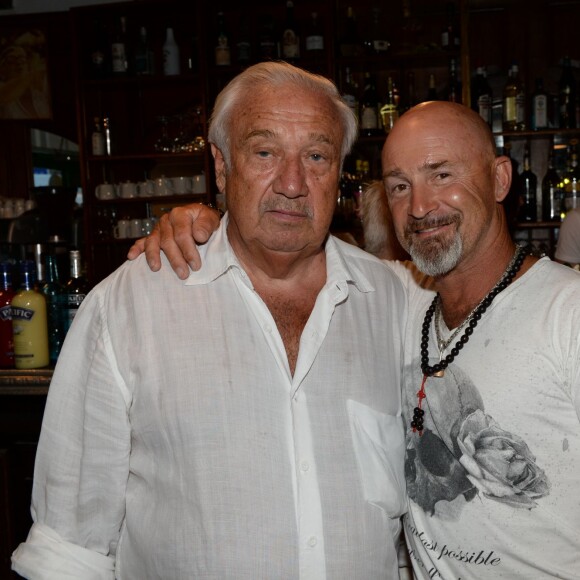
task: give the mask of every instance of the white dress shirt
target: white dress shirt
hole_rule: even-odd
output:
[[[74,579],[215,579],[386,580],[397,577],[396,539],[400,529],[399,518],[405,508],[403,464],[404,449],[400,391],[401,354],[407,311],[406,298],[401,283],[381,261],[332,237],[326,244],[327,279],[303,332],[294,377],[290,372],[283,343],[273,318],[237,260],[226,238],[227,217],[202,252],[203,266],[183,283],[165,261],[159,273],[150,272],[143,257],[125,264],[97,286],[84,301],[69,332],[50,387],[36,463],[32,507],[34,523],[27,540],[13,554],[13,567],[26,578],[59,580]]]

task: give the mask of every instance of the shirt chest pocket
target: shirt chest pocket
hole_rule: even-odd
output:
[[[400,416],[384,414],[353,400],[348,400],[347,406],[354,450],[365,500],[385,511],[389,518],[398,518],[405,512],[406,506],[405,496],[404,455],[405,448],[403,424]]]

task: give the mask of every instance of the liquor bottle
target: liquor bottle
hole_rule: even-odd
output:
[[[224,13],[220,11],[217,16],[217,41],[215,49],[215,64],[218,66],[229,66],[231,63],[231,53],[229,43],[229,39],[226,30],[224,17]]]
[[[365,84],[363,92],[360,110],[360,122],[361,134],[365,136],[379,135],[379,98],[375,82],[373,77],[369,72],[365,72]]]
[[[47,309],[48,340],[49,346],[49,360],[52,365],[56,364],[62,345],[64,339],[63,316],[63,288],[59,280],[57,260],[56,256],[52,254],[47,254],[45,259],[46,263],[46,280],[41,289],[46,299]]]
[[[492,101],[493,101],[491,88],[487,80],[486,71],[485,67],[477,67],[475,76],[473,81],[471,95],[472,100],[471,107],[474,111],[478,112],[484,121],[490,126],[492,125]]]
[[[12,264],[7,261],[0,263],[0,368],[14,368],[14,350],[12,320],[11,302],[15,294],[12,282]]]
[[[451,58],[449,64],[449,82],[447,96],[447,100],[451,102],[460,103],[460,105],[462,101],[461,90],[461,84],[459,80],[457,62],[456,58]]]
[[[92,154],[96,156],[100,155],[104,155],[106,153],[105,142],[105,137],[101,123],[100,117],[94,117],[94,126],[91,138],[91,142]]]
[[[518,220],[521,222],[533,222],[537,221],[537,177],[531,170],[529,143],[526,143],[524,149],[523,166],[523,170],[521,174],[522,192],[522,196]]]
[[[434,73],[430,73],[429,77],[429,81],[428,90],[426,98],[427,101],[435,101],[439,100],[439,99],[436,87],[436,81]]]
[[[563,194],[561,179],[554,166],[553,146],[551,144],[548,159],[548,169],[542,181],[542,221],[561,221]]]
[[[460,46],[460,41],[459,26],[457,21],[455,5],[453,2],[448,2],[446,6],[447,17],[446,22],[441,34],[441,45],[444,50],[458,50]]]
[[[64,299],[64,332],[67,333],[81,304],[89,290],[88,284],[81,272],[81,260],[80,251],[76,250],[69,251],[70,265],[70,277],[66,283],[63,291]]]
[[[352,6],[348,6],[344,26],[344,31],[339,43],[340,54],[345,57],[362,56],[363,48],[358,32],[354,11]]]
[[[264,61],[278,59],[278,49],[275,32],[275,22],[271,13],[264,13],[262,16],[259,32],[259,38],[258,47],[260,60]]]
[[[508,193],[502,203],[505,211],[507,223],[511,231],[517,221],[519,214],[520,203],[523,198],[523,185],[518,163],[511,155],[512,143],[505,140],[503,148],[503,155],[509,159],[512,167],[512,179]]]
[[[46,300],[43,294],[38,291],[35,282],[35,263],[31,260],[25,260],[20,263],[20,288],[11,301],[13,333],[14,337],[14,360],[16,369],[30,369],[46,367],[49,363],[48,331],[47,322]]]
[[[380,8],[375,5],[371,11],[371,23],[366,32],[365,39],[363,43],[366,53],[370,55],[383,54],[389,50],[390,42],[385,37],[385,26],[381,23],[380,16]]]
[[[548,120],[548,95],[544,89],[543,85],[543,81],[540,77],[535,80],[535,89],[531,99],[531,123],[530,125],[532,130],[538,130],[547,129],[549,125]]]
[[[110,67],[107,33],[106,29],[101,20],[95,20],[93,24],[93,37],[89,54],[90,72],[92,78],[104,78],[109,75]]]
[[[108,116],[104,116],[102,120],[105,148],[105,155],[112,155],[112,145],[110,125],[110,120]]]
[[[45,266],[44,262],[45,258],[45,250],[44,245],[40,243],[33,244],[32,250],[35,267],[35,280],[38,285],[42,285],[45,280]]]
[[[565,213],[580,206],[580,169],[576,147],[578,142],[576,139],[572,139],[568,148],[568,166],[563,180],[564,186],[564,213]]]
[[[140,27],[139,36],[135,47],[134,56],[134,66],[135,74],[141,76],[153,74],[153,55],[148,36],[146,27],[142,26]]]
[[[187,60],[187,67],[189,72],[193,74],[199,73],[199,39],[198,34],[194,32],[190,38],[190,47],[189,54]]]
[[[240,25],[238,40],[236,44],[236,59],[239,64],[246,64],[252,61],[252,46],[250,33],[247,18],[243,17],[242,18]]]
[[[179,75],[181,71],[180,60],[180,50],[175,38],[173,27],[166,27],[166,37],[162,48],[163,60],[163,73],[167,76]]]
[[[571,61],[569,57],[563,58],[563,66],[561,76],[559,82],[559,96],[560,128],[576,128],[577,87],[571,66]]]
[[[324,51],[324,32],[317,12],[312,12],[309,26],[305,38],[305,47],[306,51],[309,55],[313,55],[321,53]]]
[[[126,75],[128,71],[127,44],[126,37],[126,19],[123,15],[119,20],[111,46],[111,63],[112,73],[117,76]]]
[[[286,5],[286,14],[283,28],[281,44],[281,55],[283,59],[289,62],[296,62],[300,57],[300,39],[296,22],[294,16],[294,2],[291,0],[287,0]]]
[[[359,111],[358,88],[352,78],[350,67],[345,67],[345,75],[344,82],[342,88],[342,97],[344,101],[354,113],[358,121],[359,117]]]
[[[416,90],[415,83],[415,75],[414,71],[408,71],[407,76],[407,86],[406,103],[403,109],[407,110],[411,108],[417,104]]]
[[[381,118],[383,127],[386,133],[389,133],[392,128],[399,117],[399,109],[393,80],[391,76],[389,76],[387,82],[387,93],[385,103],[380,110]]]
[[[523,130],[525,127],[525,90],[519,74],[519,68],[517,64],[513,64],[508,72],[508,80],[504,88],[503,97],[503,127],[504,131],[510,131]]]

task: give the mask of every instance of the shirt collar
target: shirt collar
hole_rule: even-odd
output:
[[[326,287],[334,286],[344,293],[348,294],[348,285],[353,285],[362,293],[371,292],[376,290],[356,263],[364,257],[359,255],[362,251],[332,236],[329,236],[325,244],[327,275]],[[199,271],[191,272],[184,285],[199,285],[208,284],[214,281],[225,273],[232,267],[244,272],[229,242],[227,235],[228,213],[226,213],[222,219],[219,227],[205,244],[199,248],[202,265]]]

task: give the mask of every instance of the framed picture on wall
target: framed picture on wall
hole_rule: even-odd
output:
[[[46,33],[41,28],[19,29],[9,29],[0,27],[0,120],[17,120],[52,119],[51,95],[49,83]]]

